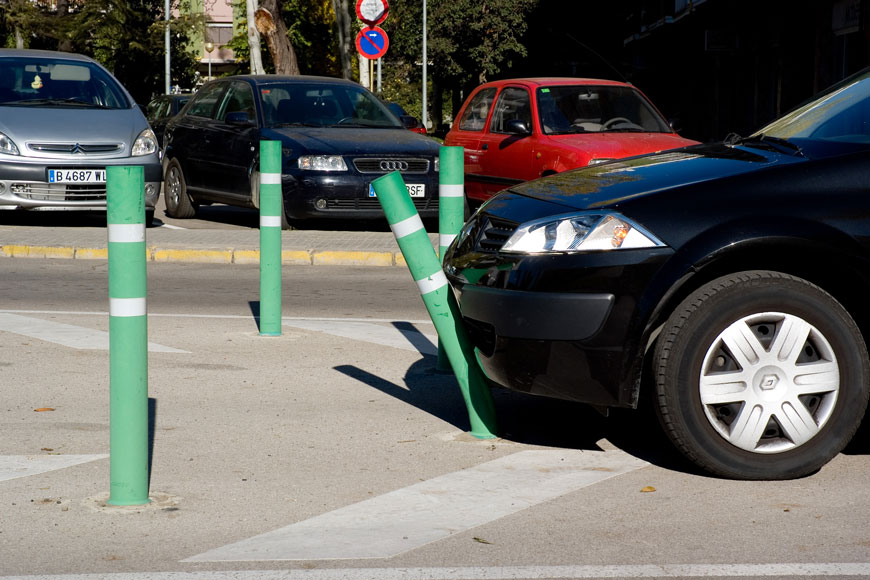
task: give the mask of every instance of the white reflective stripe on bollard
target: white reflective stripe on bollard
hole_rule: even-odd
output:
[[[282,226],[281,222],[282,220],[280,216],[269,216],[261,215],[259,223],[260,227],[280,227]]]
[[[260,183],[266,185],[282,185],[281,177],[281,173],[260,173]]]
[[[110,316],[123,317],[145,316],[147,311],[146,308],[146,300],[143,296],[142,298],[110,298],[109,311]]]
[[[439,184],[439,195],[442,197],[464,197],[464,185],[460,184]]]
[[[397,239],[403,238],[424,229],[424,226],[418,213],[415,213],[414,215],[399,222],[390,225],[392,231]]]
[[[145,241],[145,226],[142,222],[141,224],[108,224],[108,241],[111,243],[137,243]]]
[[[439,234],[439,245],[442,247],[449,247],[458,236],[455,234]]]
[[[426,278],[414,281],[416,282],[422,296],[440,289],[448,284],[445,274],[441,271],[434,273]]]

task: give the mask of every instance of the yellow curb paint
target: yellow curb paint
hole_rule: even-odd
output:
[[[152,259],[157,262],[190,262],[213,263],[232,263],[233,259],[233,252],[230,250],[162,250],[154,249]]]
[[[317,265],[379,266],[393,266],[393,254],[389,252],[347,251],[324,251],[322,252],[314,252],[312,256],[312,264]]]
[[[235,250],[233,253],[233,264],[250,265],[254,265],[259,264],[259,250]]]
[[[108,252],[107,248],[76,248],[74,257],[77,259],[87,259],[108,260]]]
[[[400,252],[399,252],[394,255],[395,259],[395,264],[396,266],[407,267],[407,263],[404,256],[405,255]]]
[[[74,258],[74,248],[62,247],[58,247],[13,245],[5,247],[9,254],[13,257],[46,258]]]
[[[298,250],[284,250],[282,253],[282,264],[293,265],[312,265],[312,257],[310,251]]]

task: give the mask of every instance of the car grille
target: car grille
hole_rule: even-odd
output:
[[[355,167],[360,173],[370,173],[385,174],[394,171],[398,171],[403,174],[426,174],[429,170],[430,162],[428,159],[412,158],[357,158],[352,161]]]
[[[69,143],[28,143],[27,145],[30,150],[43,153],[93,155],[103,155],[122,152],[125,146],[121,143],[91,144]]]
[[[376,198],[366,199],[326,199],[327,209],[334,210],[381,210],[381,204]],[[414,205],[418,212],[425,210],[438,210],[438,197],[432,197],[430,198],[412,198]]]
[[[106,189],[105,184],[78,184],[74,185],[39,183],[12,183],[10,188],[12,193],[23,198],[38,201],[102,201],[106,199]]]
[[[494,253],[498,252],[514,232],[518,225],[509,221],[485,215],[479,218],[477,226],[473,229],[472,234],[474,237],[474,250],[483,253]]]

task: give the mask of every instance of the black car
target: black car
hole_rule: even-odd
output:
[[[152,129],[156,135],[160,146],[162,149],[162,140],[166,125],[171,118],[178,114],[187,102],[192,98],[192,94],[188,93],[181,93],[177,94],[167,94],[158,96],[151,100],[146,107],[146,117]]]
[[[192,217],[198,204],[216,202],[249,207],[258,207],[260,140],[276,140],[282,142],[282,183],[285,218],[290,219],[319,218],[378,218],[384,216],[370,183],[387,172],[400,171],[421,217],[438,216],[438,142],[407,130],[379,99],[357,83],[339,79],[305,76],[248,75],[223,78],[204,84],[185,109],[166,126],[164,150],[165,200],[168,215],[178,218]]]
[[[490,200],[468,222],[446,256],[445,269],[484,372],[495,383],[518,391],[611,407],[635,407],[647,391],[670,438],[689,459],[715,475],[746,479],[785,479],[813,473],[843,449],[856,432],[868,403],[870,368],[865,338],[870,326],[870,69],[840,83],[749,137],[637,157],[565,173],[515,186]]]

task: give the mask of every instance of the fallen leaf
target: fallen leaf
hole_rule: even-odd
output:
[[[651,486],[646,486],[639,491],[642,493],[648,493],[657,491],[655,487]]]
[[[33,410],[36,412],[45,412],[52,411],[56,410],[54,408],[44,407],[42,408],[37,408]]]
[[[492,542],[490,542],[484,539],[477,537],[473,537],[473,540],[476,542],[483,544],[492,544]]]

